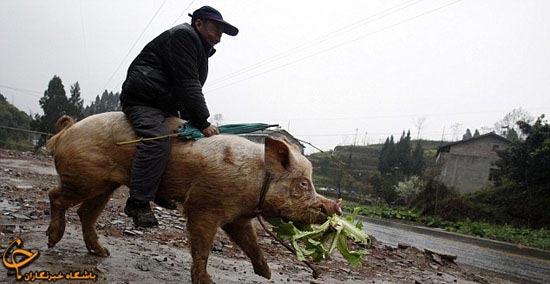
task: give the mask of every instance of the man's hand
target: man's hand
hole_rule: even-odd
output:
[[[219,130],[218,129],[215,125],[211,124],[208,127],[202,130],[201,131],[205,137],[208,137],[219,134]]]

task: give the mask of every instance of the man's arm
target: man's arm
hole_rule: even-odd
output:
[[[190,122],[199,129],[204,130],[211,125],[206,119],[210,116],[202,90],[202,86],[199,79],[198,61],[198,57],[200,53],[191,35],[183,30],[176,30],[170,37],[168,44],[168,68],[174,80],[174,86],[173,93],[178,105],[183,105],[190,118]]]

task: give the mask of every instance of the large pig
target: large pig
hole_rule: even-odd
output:
[[[237,136],[218,135],[196,141],[184,141],[173,137],[170,159],[159,189],[158,194],[181,203],[186,216],[193,261],[191,273],[193,283],[213,283],[206,269],[210,249],[218,227],[222,228],[251,260],[255,273],[269,279],[271,273],[257,242],[257,238],[251,222],[255,216],[265,175],[269,173],[269,186],[261,212],[262,217],[280,217],[301,223],[317,223],[326,220],[326,214],[341,213],[340,201],[334,201],[317,194],[312,183],[312,165],[298,150],[296,146],[274,138],[266,138],[264,146]],[[68,208],[81,204],[77,212],[80,218],[86,247],[91,253],[101,256],[109,256],[108,250],[99,243],[95,227],[98,218],[113,192],[120,186],[129,184],[129,176],[136,145],[116,146],[117,142],[137,139],[125,115],[117,111],[91,116],[75,124],[72,117],[64,116],[57,121],[58,133],[48,141],[48,146],[53,152],[56,167],[59,177],[59,185],[48,192],[51,205],[51,220],[47,233],[50,248],[59,242],[65,231],[65,213]],[[184,122],[173,117],[169,121],[172,130]]]

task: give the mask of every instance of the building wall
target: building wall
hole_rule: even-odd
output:
[[[487,157],[497,159],[498,157],[495,150],[493,150],[494,145],[498,145],[499,150],[503,150],[507,145],[504,141],[495,137],[485,137],[480,139],[468,142],[461,143],[451,146],[450,153],[453,154],[457,154],[477,156]]]
[[[442,166],[439,179],[448,187],[453,187],[461,192],[470,192],[475,191],[492,184],[490,177],[491,169],[497,168],[493,164],[498,158],[495,150],[503,150],[508,147],[507,143],[500,139],[492,137],[488,137],[480,139],[450,146],[450,152],[440,152],[439,162]]]

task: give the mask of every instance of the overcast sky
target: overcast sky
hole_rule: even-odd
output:
[[[41,112],[38,102],[53,75],[61,76],[67,93],[71,84],[79,81],[86,106],[104,90],[119,91],[130,63],[148,41],[175,24],[189,21],[187,14],[204,5],[210,5],[220,10],[226,20],[241,29],[236,38],[225,35],[216,47],[218,51],[210,60],[209,76],[204,91],[211,114],[222,113],[225,123],[260,122],[279,124],[297,137],[324,149],[344,144],[378,143],[390,135],[400,136],[402,130],[410,129],[416,139],[417,120],[426,118],[419,137],[436,140],[453,138],[451,125],[460,123],[460,137],[465,130],[492,125],[513,109],[521,107],[536,116],[550,113],[550,0],[465,0],[279,1],[97,0],[1,0],[0,5],[0,92],[25,112]]]

